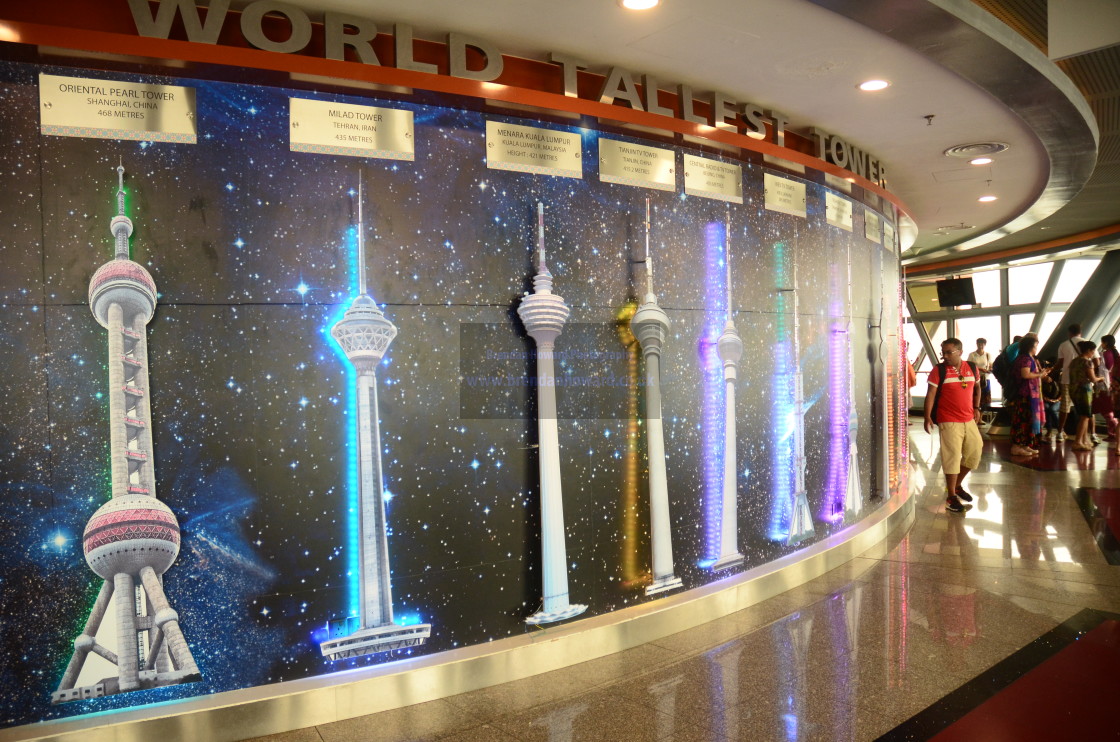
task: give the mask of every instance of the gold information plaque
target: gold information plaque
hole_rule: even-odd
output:
[[[600,181],[668,191],[676,191],[675,158],[673,150],[651,147],[615,140],[600,138],[599,147]]]
[[[765,205],[766,209],[795,216],[806,217],[806,193],[805,184],[787,179],[770,173],[764,173]]]
[[[685,193],[689,195],[719,200],[739,204],[743,204],[742,187],[742,171],[740,166],[700,157],[685,153],[684,158],[684,173]]]
[[[197,126],[195,89],[189,87],[58,76],[40,73],[39,78],[41,131],[43,135],[195,144],[197,140]]]
[[[850,194],[852,190],[852,182],[845,178],[828,173],[824,173],[824,177],[825,185],[831,188]]]
[[[289,97],[290,151],[408,161],[415,161],[413,115],[412,111]]]
[[[582,142],[579,134],[542,128],[516,125],[487,120],[486,125],[486,160],[487,168],[563,177],[582,178]]]
[[[892,252],[896,252],[895,233],[894,227],[888,222],[883,222],[884,240],[884,246],[891,250]]]
[[[827,191],[825,195],[826,207],[826,219],[829,224],[851,232],[853,229],[853,205],[851,201],[840,196]]]
[[[880,219],[879,215],[865,208],[865,235],[867,239],[877,244],[881,242],[880,229]]]

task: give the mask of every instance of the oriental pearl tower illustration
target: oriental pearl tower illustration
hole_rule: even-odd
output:
[[[431,624],[397,625],[393,618],[376,382],[376,369],[397,333],[397,329],[368,294],[366,288],[362,209],[362,189],[359,183],[357,243],[358,247],[359,291],[341,320],[332,327],[331,333],[357,372],[359,505],[360,531],[360,616],[330,621],[328,625],[328,639],[320,644],[321,653],[332,660],[355,657],[420,645],[430,636]]]
[[[57,690],[51,695],[54,704],[200,680],[201,675],[179,625],[179,615],[170,607],[160,577],[174,562],[180,549],[180,529],[172,510],[156,498],[153,455],[145,325],[152,319],[157,301],[156,285],[146,269],[129,258],[129,240],[134,226],[125,214],[124,165],[118,166],[118,215],[110,222],[115,241],[115,257],[96,271],[89,285],[89,303],[96,320],[108,330],[109,406],[112,498],[95,511],[84,530],[83,547],[87,564],[104,581],[82,633],[74,640],[74,651]],[[90,651],[117,667],[117,673],[90,685],[75,687]],[[97,634],[112,602],[116,627],[116,652],[99,642]]]
[[[645,255],[647,291],[642,303],[631,320],[631,330],[640,343],[646,363],[645,424],[647,440],[653,582],[644,589],[647,596],[682,587],[682,581],[675,573],[672,551],[670,518],[661,402],[660,367],[662,347],[670,326],[668,315],[659,305],[653,289],[653,264],[650,249],[650,202],[647,197],[645,205]]]
[[[569,603],[565,537],[561,483],[555,383],[554,346],[571,311],[561,297],[552,292],[552,275],[547,266],[545,257],[543,204],[538,201],[538,272],[534,278],[534,292],[524,296],[517,310],[523,324],[537,346],[538,443],[540,476],[542,576],[543,607],[525,619],[526,623],[536,625],[564,620],[585,612],[587,605]]]

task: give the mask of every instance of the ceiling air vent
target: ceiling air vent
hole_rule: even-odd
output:
[[[957,145],[945,150],[943,154],[946,156],[967,159],[1001,153],[1009,149],[1009,145],[1001,142],[979,142],[967,144]]]

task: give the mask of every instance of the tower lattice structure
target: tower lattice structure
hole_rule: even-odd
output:
[[[75,640],[73,654],[51,703],[58,703],[199,680],[201,675],[181,629],[178,616],[165,595],[161,577],[174,562],[180,549],[180,529],[174,513],[156,497],[153,455],[146,332],[157,303],[156,285],[145,267],[129,259],[129,241],[134,225],[125,213],[124,166],[118,166],[118,214],[110,221],[115,243],[115,257],[96,271],[89,284],[89,302],[94,317],[108,332],[109,408],[112,497],[93,514],[84,529],[83,548],[87,563],[104,581],[82,632]],[[116,666],[117,674],[78,688],[77,681],[91,652]],[[116,628],[116,652],[98,641],[98,632],[112,604]]]
[[[362,189],[359,185],[358,261],[360,282],[359,292],[342,318],[330,330],[355,370],[358,419],[358,440],[360,563],[360,615],[328,621],[328,639],[319,645],[323,655],[333,660],[360,656],[420,645],[430,636],[431,624],[414,624],[403,626],[394,623],[393,612],[381,452],[376,377],[376,370],[397,333],[397,329],[367,293],[364,262],[362,206]]]

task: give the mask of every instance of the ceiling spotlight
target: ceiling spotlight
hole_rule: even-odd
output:
[[[985,165],[993,163],[993,159],[989,157],[978,157],[970,160],[970,164],[979,166],[980,165]]]
[[[979,197],[978,201],[983,203],[987,203],[996,201],[997,197],[993,195],[986,195]]]
[[[645,10],[653,8],[660,4],[660,0],[617,0],[619,5],[625,9],[634,10]]]
[[[859,85],[859,89],[866,91],[878,91],[887,88],[890,84],[888,81],[876,79],[872,79],[864,82]]]

